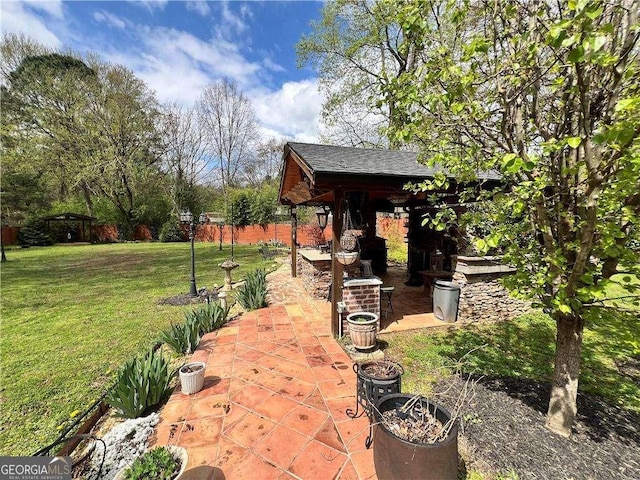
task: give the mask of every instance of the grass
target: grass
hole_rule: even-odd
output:
[[[452,329],[445,332],[406,332],[379,336],[388,343],[386,354],[403,364],[406,373],[403,377],[403,388],[407,391],[428,394],[434,381],[442,378],[442,373],[464,356],[464,371],[490,376],[523,378],[550,383],[552,378],[555,349],[555,324],[549,317],[541,313],[523,315],[511,322],[469,325],[462,329]],[[628,311],[618,311],[608,308],[592,308],[586,315],[579,390],[599,396],[609,402],[640,413],[640,387],[631,376],[625,375],[619,367],[627,361],[640,359],[640,322],[638,318],[639,308],[628,304]]]
[[[113,381],[117,370],[127,358],[140,353],[156,342],[159,332],[173,322],[182,322],[187,308],[159,305],[158,300],[189,291],[190,251],[188,244],[129,243],[108,245],[62,246],[7,251],[8,262],[2,264],[0,363],[0,403],[2,411],[2,425],[0,429],[0,455],[28,455],[57,438],[59,427],[93,403]],[[230,255],[229,246],[220,252],[216,244],[196,243],[196,275],[198,288],[223,284],[224,273],[217,265]],[[265,261],[254,246],[236,246],[235,259],[241,266],[233,272],[234,279],[240,279],[250,270],[271,265],[272,261]]]

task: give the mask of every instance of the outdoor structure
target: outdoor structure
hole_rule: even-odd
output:
[[[59,214],[45,217],[42,219],[47,225],[47,227],[53,230],[57,237],[56,242],[91,242],[91,224],[97,219],[91,216],[80,214],[66,212]]]
[[[456,252],[456,242],[442,232],[437,232],[421,225],[424,215],[436,208],[423,192],[413,193],[404,189],[406,183],[423,181],[444,170],[425,166],[418,162],[418,154],[414,152],[366,149],[290,142],[285,145],[279,198],[280,204],[291,206],[292,236],[292,263],[291,274],[295,277],[298,273],[297,262],[316,257],[307,253],[303,257],[298,255],[296,245],[297,207],[301,205],[329,207],[333,213],[331,255],[318,258],[322,271],[327,272],[329,261],[331,273],[332,332],[335,336],[339,331],[339,316],[337,305],[346,296],[350,301],[350,308],[360,308],[364,311],[380,308],[380,282],[373,281],[371,285],[363,285],[362,281],[354,282],[347,280],[345,290],[344,266],[336,260],[335,254],[339,251],[344,219],[349,218],[352,222],[353,231],[357,232],[361,259],[371,259],[374,273],[383,273],[386,268],[386,247],[383,240],[376,236],[376,212],[408,212],[408,233],[407,237],[409,280],[421,284],[423,280],[420,272],[428,269],[431,256],[436,250],[442,253],[442,268],[452,271],[452,257]],[[458,195],[461,186],[451,176],[449,188],[439,192],[447,204],[459,210]],[[500,175],[491,171],[477,175],[485,187],[495,187],[500,182]],[[359,290],[366,288],[366,292],[349,292],[350,285]],[[306,264],[302,270],[310,270]]]

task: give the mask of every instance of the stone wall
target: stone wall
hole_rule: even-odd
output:
[[[311,262],[304,258],[298,252],[296,261],[297,276],[302,279],[302,282],[306,290],[313,298],[320,299],[327,299],[331,280],[331,260]]]
[[[513,273],[514,269],[498,264],[499,260],[494,257],[458,257],[456,270],[452,279],[461,286],[458,316],[458,322],[471,322],[491,320],[510,320],[522,314],[530,312],[532,308],[530,303],[510,296],[508,292],[500,283],[500,279],[507,275]]]

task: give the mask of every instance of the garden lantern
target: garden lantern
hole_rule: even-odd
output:
[[[207,216],[203,211],[199,217],[197,222],[194,222],[194,215],[188,210],[181,212],[180,217],[181,224],[189,225],[189,235],[191,250],[191,267],[190,288],[189,295],[192,297],[197,297],[198,295],[195,276],[195,255],[194,242],[197,225],[201,225],[207,223]]]

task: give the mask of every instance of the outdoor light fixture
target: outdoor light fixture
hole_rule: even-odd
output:
[[[315,211],[318,220],[318,224],[322,232],[323,232],[327,225],[328,218],[329,212],[329,207],[325,206]]]
[[[219,232],[219,250],[222,251],[223,229],[225,222],[224,218],[219,214],[214,214],[214,216],[210,217],[210,221],[214,224],[218,226]]]
[[[197,224],[202,224],[207,223],[207,216],[203,211],[200,215],[196,225],[193,214],[188,210],[180,212],[180,222],[189,226],[189,236],[191,247],[191,269],[190,288],[189,295],[192,297],[197,297],[198,295],[195,276],[195,257],[194,242]]]

